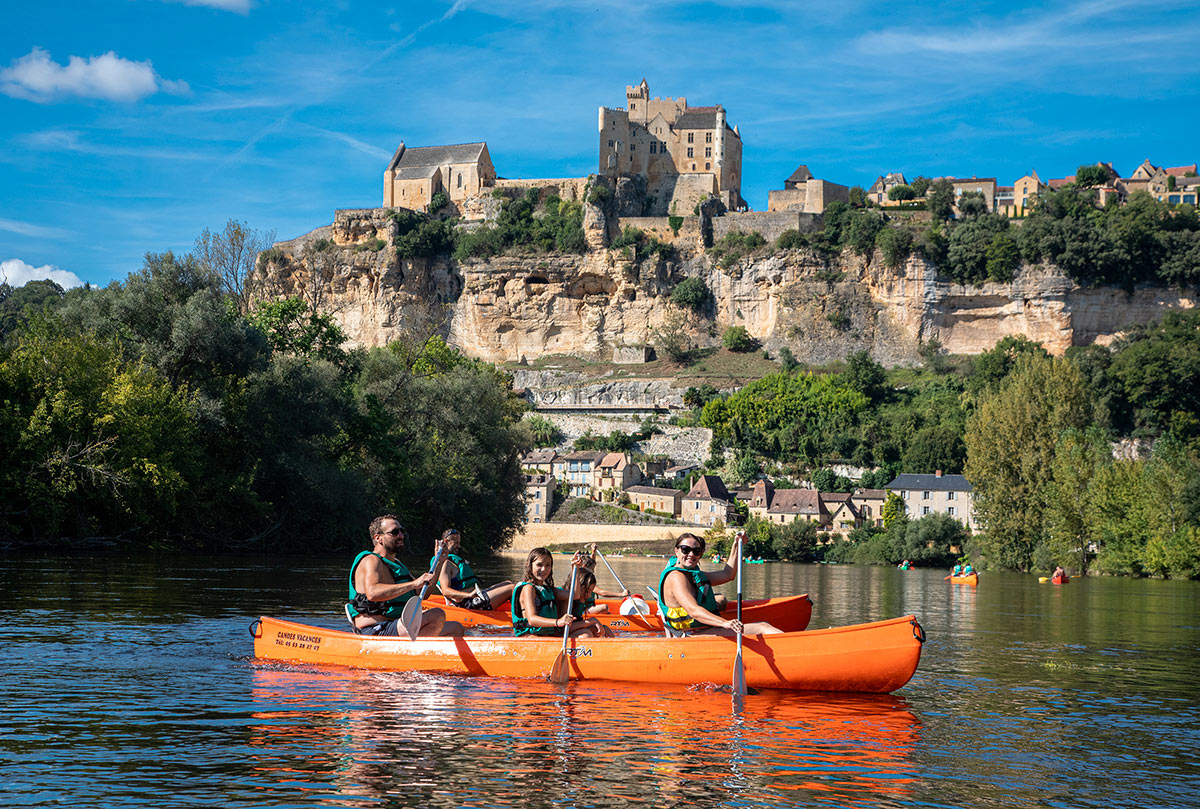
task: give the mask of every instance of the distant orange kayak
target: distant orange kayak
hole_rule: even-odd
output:
[[[970,585],[978,585],[978,573],[972,573],[966,576],[952,576],[948,578],[951,583],[967,584]]]
[[[1070,580],[1070,576],[1064,576],[1062,577],[1052,577],[1050,580],[1052,584],[1065,584]]]
[[[807,594],[764,599],[747,599],[743,601],[743,622],[765,621],[786,632],[805,630],[811,618],[812,602]],[[485,611],[465,609],[446,604],[441,596],[426,598],[422,603],[425,608],[436,607],[445,610],[447,619],[457,621],[468,627],[511,627],[511,611],[507,609]],[[655,614],[646,616],[635,615],[625,616],[620,614],[621,599],[597,599],[597,604],[607,604],[610,613],[590,616],[618,631],[633,632],[663,632],[663,623],[655,605],[649,605]],[[736,616],[736,601],[722,613],[728,619]]]
[[[563,647],[561,637],[472,636],[455,638],[404,638],[368,636],[263,617],[251,625],[256,659],[335,665],[394,671],[430,671],[494,677],[545,678]],[[812,631],[744,637],[742,655],[746,682],[750,687],[801,690],[888,693],[908,683],[918,665],[925,633],[912,615],[879,622]],[[737,641],[729,637],[702,635],[680,638],[644,635],[615,638],[572,638],[568,646],[570,679],[684,684],[703,683],[729,684]]]

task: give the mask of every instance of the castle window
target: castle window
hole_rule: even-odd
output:
[[[636,151],[636,144],[631,143],[630,147],[630,151]]]
[[[635,110],[636,108],[636,102],[630,102],[629,109],[631,110]]]
[[[693,163],[691,165],[691,170],[694,171],[696,170],[696,165],[697,164]]]
[[[614,140],[609,139],[611,140],[608,141],[608,147],[613,149],[614,145]]]
[[[463,188],[463,176],[461,172],[457,176],[457,188]]]
[[[693,154],[694,150],[693,147],[688,147],[687,150],[687,157],[692,157],[695,155]]]
[[[706,133],[706,143],[711,143],[712,141],[712,134],[713,133],[710,132]]]
[[[706,147],[705,152],[705,157],[711,157],[712,155],[712,151],[711,147]]]
[[[688,143],[692,143],[694,139],[694,133],[690,132],[689,132],[687,136],[687,141]]]
[[[710,170],[711,168],[711,164],[707,162],[705,164],[705,168],[706,170]]]
[[[652,141],[650,144],[650,153],[653,154],[657,153],[657,142]]]

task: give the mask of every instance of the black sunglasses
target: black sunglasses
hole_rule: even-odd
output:
[[[396,536],[404,533],[404,529],[402,527],[398,527],[392,530],[382,531],[381,533],[391,536]]]
[[[682,544],[675,547],[684,554],[700,555],[704,552],[700,546],[690,545],[682,545]]]

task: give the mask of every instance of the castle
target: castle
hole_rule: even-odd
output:
[[[730,210],[741,210],[747,206],[741,195],[742,144],[738,127],[729,127],[724,106],[689,107],[686,98],[651,98],[645,78],[638,86],[626,86],[627,109],[599,107],[599,174],[612,178],[622,175],[637,175],[646,178],[648,194],[655,200],[654,209],[645,214],[690,214],[696,202],[710,195],[717,197]]]

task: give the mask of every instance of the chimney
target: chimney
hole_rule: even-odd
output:
[[[937,470],[936,471],[935,476],[939,478],[943,476],[943,471],[939,469]]]

